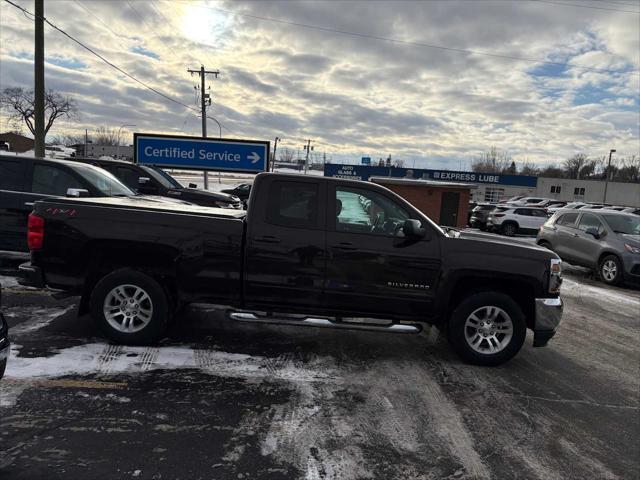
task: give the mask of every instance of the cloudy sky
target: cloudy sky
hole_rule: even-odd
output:
[[[634,0],[404,1],[212,1],[144,0],[114,1],[46,0],[45,17],[141,81],[197,110],[195,86],[199,81],[187,73],[187,68],[220,69],[219,79],[209,78],[213,103],[209,114],[222,122],[224,137],[272,140],[281,136],[281,146],[297,150],[307,138],[313,139],[316,153],[325,152],[334,162],[359,160],[360,156],[382,157],[390,154],[410,166],[451,168],[468,167],[471,159],[492,146],[509,151],[516,160],[544,164],[559,162],[577,152],[600,157],[615,147],[621,157],[640,153],[640,2]],[[59,122],[49,134],[82,132],[100,125],[136,124],[131,131],[200,135],[198,113],[161,97],[119,73],[53,29],[45,25],[46,86],[75,97],[82,117],[74,122]],[[0,87],[33,85],[33,21],[3,0],[0,4]],[[33,1],[13,0],[32,13]],[[209,135],[218,135],[218,126],[210,120]],[[0,129],[6,128],[6,118],[0,118]]]

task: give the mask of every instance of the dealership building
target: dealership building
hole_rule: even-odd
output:
[[[605,199],[605,182],[598,180],[582,180],[529,176],[443,170],[402,168],[361,165],[325,164],[324,176],[368,181],[372,177],[385,177],[444,182],[454,182],[470,184],[476,187],[471,190],[471,200],[478,202],[497,202],[517,195],[534,196],[557,199],[559,201],[581,201],[593,203],[605,203],[628,206],[640,207],[640,183],[609,182],[606,188],[606,203]]]

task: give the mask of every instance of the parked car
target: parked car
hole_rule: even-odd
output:
[[[249,198],[252,185],[251,183],[241,183],[229,189],[220,190],[224,193],[237,197],[246,205]]]
[[[8,325],[5,319],[1,309],[2,304],[1,300],[2,296],[2,289],[0,284],[0,379],[4,376],[10,348],[9,334],[8,329]]]
[[[542,197],[524,197],[514,201],[510,201],[506,203],[516,206],[533,206],[531,207],[540,206],[544,206],[555,200]]]
[[[559,211],[541,227],[537,237],[537,244],[556,252],[562,259],[570,263],[594,269],[605,283],[615,285],[625,280],[634,281],[640,280],[640,216],[604,210],[583,210],[577,211]]]
[[[487,230],[501,233],[507,236],[512,236],[518,233],[535,233],[548,220],[548,215],[545,209],[541,208],[504,206],[506,207],[499,207],[490,213],[487,219]]]
[[[70,195],[96,197],[116,197],[120,196],[133,197],[138,196],[108,172],[98,167],[73,161],[39,159],[27,157],[0,155],[0,250],[27,251],[27,219],[32,210],[34,201],[49,197]],[[159,197],[145,199],[149,201],[187,204],[186,202]]]
[[[636,215],[640,215],[640,208],[634,207],[626,207],[625,209],[621,210],[621,213],[627,213]]]
[[[495,366],[513,357],[522,347],[527,327],[534,331],[534,346],[544,346],[555,333],[563,311],[560,298],[561,264],[557,255],[546,248],[446,233],[420,211],[388,189],[372,183],[325,177],[262,173],[255,178],[247,211],[134,203],[130,199],[60,198],[37,202],[29,221],[31,262],[20,266],[25,285],[47,286],[81,295],[80,312],[90,311],[95,322],[112,341],[128,344],[151,344],[161,338],[178,305],[191,302],[220,304],[235,308],[229,315],[232,320],[396,332],[419,332],[423,323],[438,325],[448,336],[455,350],[468,362]],[[350,317],[388,319],[384,322],[349,322]],[[283,312],[266,317],[263,312]],[[292,318],[283,314],[304,314]]]
[[[487,219],[491,211],[495,210],[496,204],[484,203],[479,203],[472,209],[471,216],[469,222],[472,228],[478,228],[483,231],[487,230]]]
[[[92,164],[108,171],[131,189],[145,195],[154,195],[184,200],[197,205],[212,207],[242,209],[242,203],[237,196],[195,188],[196,184],[191,184],[186,188],[172,176],[161,168],[153,166],[140,165],[120,160],[94,159],[80,159],[79,161]]]

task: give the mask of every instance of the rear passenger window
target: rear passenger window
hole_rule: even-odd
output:
[[[269,223],[293,227],[313,227],[317,226],[318,220],[318,194],[319,185],[310,183],[300,182],[274,181],[271,185],[269,191],[267,210],[267,222]]]
[[[8,160],[2,159],[0,162],[0,189],[3,190],[22,191],[23,187],[24,173],[25,173],[26,165],[22,160]]]
[[[558,219],[557,218],[556,224],[560,225],[569,226],[574,226],[578,216],[578,213],[569,213],[561,215]]]
[[[530,210],[528,209],[516,209],[514,212],[515,215],[531,216]]]
[[[583,214],[580,220],[578,227],[579,230],[585,231],[590,228],[594,228],[600,233],[604,232],[604,227],[600,221],[595,215],[589,214]]]
[[[52,166],[39,164],[35,164],[34,168],[32,184],[32,192],[48,195],[65,196],[68,188],[83,188],[79,181],[69,173],[63,169],[56,166]]]

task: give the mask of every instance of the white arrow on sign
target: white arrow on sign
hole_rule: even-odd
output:
[[[259,161],[261,157],[260,156],[258,153],[254,152],[252,152],[248,157],[252,162],[254,164]]]

